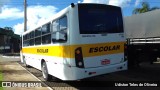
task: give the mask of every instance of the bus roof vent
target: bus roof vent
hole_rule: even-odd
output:
[[[75,4],[74,6],[74,3],[71,3],[71,7],[74,8]]]

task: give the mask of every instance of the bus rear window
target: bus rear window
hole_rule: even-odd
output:
[[[78,7],[79,11],[79,22],[80,34],[94,34],[111,33],[119,33],[123,32],[123,23],[122,18],[121,9],[118,7],[106,5],[101,4],[103,5],[91,4],[87,5],[83,4],[84,5],[80,4],[79,5]]]

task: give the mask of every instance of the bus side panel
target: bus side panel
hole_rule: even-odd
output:
[[[70,26],[71,28],[70,23],[70,17],[71,19],[70,15],[70,11],[65,14],[67,17],[68,28],[67,29],[67,42],[62,43],[58,44],[60,47],[58,51],[58,52],[62,52],[60,53],[59,54],[60,57],[53,56],[49,57],[52,58],[48,60],[47,65],[49,73],[50,74],[55,77],[59,78],[63,80],[68,80],[72,78],[72,70],[70,62],[71,64],[71,57],[70,59],[71,55],[70,57],[71,52],[70,48],[69,44],[70,46],[70,35],[71,37],[70,32]],[[55,50],[53,49],[52,49],[53,51]]]
[[[64,64],[63,60],[64,61],[65,60],[61,57],[49,57],[52,59],[48,60],[47,65],[48,70],[49,74],[55,77],[59,78],[63,80],[69,80],[67,79],[72,78],[72,72],[71,68],[68,64]],[[66,60],[70,60],[70,58],[65,58]]]
[[[41,56],[40,55],[30,54],[23,53],[24,58],[25,56],[26,64],[31,66],[37,69],[41,70]]]

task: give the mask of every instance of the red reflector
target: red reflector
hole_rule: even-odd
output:
[[[101,62],[101,66],[102,65],[110,64],[110,60],[104,59],[106,60],[102,60]]]
[[[96,72],[89,72],[89,75],[96,74]]]
[[[127,48],[127,46],[124,46],[125,51]]]

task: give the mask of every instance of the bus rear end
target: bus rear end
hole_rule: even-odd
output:
[[[73,77],[76,79],[80,79],[108,73],[125,70],[127,70],[127,61],[125,57],[124,56],[124,48],[125,40],[123,26],[123,21],[122,17],[121,8],[119,7],[101,4],[79,4],[76,6],[72,8],[74,8],[72,11],[71,18],[71,23],[74,23],[69,27],[71,27],[70,38],[70,43],[72,44],[71,51],[72,51],[71,56],[74,60],[70,61],[71,65],[76,67],[73,70]]]

